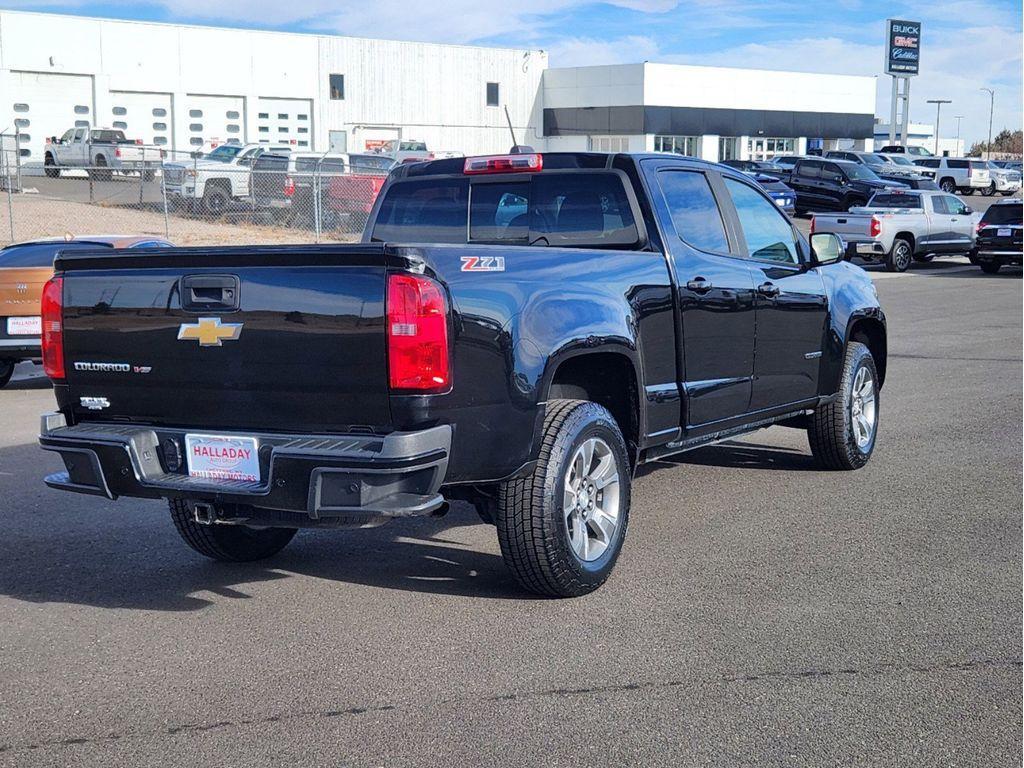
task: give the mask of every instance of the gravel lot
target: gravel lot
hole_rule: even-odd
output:
[[[852,474],[815,471],[803,433],[778,427],[645,468],[636,482],[629,538],[613,579],[595,595],[572,601],[535,600],[521,594],[502,566],[495,535],[463,504],[442,519],[402,521],[371,531],[304,533],[267,565],[229,566],[207,562],[183,546],[161,503],[72,496],[45,489],[40,478],[60,462],[36,448],[37,415],[54,402],[45,381],[28,365],[0,396],[0,650],[0,765],[321,766],[834,766],[1009,766],[1021,763],[1021,389],[1021,271],[987,277],[961,260],[941,260],[895,276],[872,268],[890,323],[890,357],[878,448],[868,468]]]

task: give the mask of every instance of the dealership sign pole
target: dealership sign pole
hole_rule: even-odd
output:
[[[891,115],[889,133],[889,144],[896,144],[898,111],[899,102],[902,102],[902,115],[900,132],[901,143],[906,145],[909,123],[909,109],[910,77],[919,74],[921,22],[888,19],[886,23],[886,50],[885,73],[892,76]]]

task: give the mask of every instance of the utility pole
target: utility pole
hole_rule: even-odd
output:
[[[979,89],[988,92],[990,95],[990,115],[988,137],[988,141],[986,147],[989,156],[984,159],[991,159],[992,147],[991,145],[992,141],[992,129],[994,106],[994,95],[995,91],[992,89],[983,87]]]
[[[952,103],[951,100],[939,99],[932,99],[925,102],[931,104],[936,104],[935,140],[935,156],[939,156],[939,137],[940,117],[941,105]]]
[[[956,134],[956,143],[958,154],[959,152],[960,141],[961,125],[961,121],[965,116],[961,115],[957,115],[953,117],[957,121]]]

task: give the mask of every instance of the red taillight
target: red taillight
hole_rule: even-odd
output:
[[[42,336],[41,343],[44,372],[50,379],[61,379],[65,378],[62,320],[62,277],[53,277],[44,286],[41,299],[41,314]]]
[[[295,182],[290,176],[286,176],[284,182],[284,196],[290,197],[294,195],[295,189]]]
[[[120,148],[116,148],[115,151],[115,157],[120,158],[121,156],[121,150]]]
[[[979,221],[976,226],[976,234],[980,234],[983,229],[986,228],[987,224],[983,221]]]
[[[872,216],[870,224],[870,228],[869,232],[871,237],[878,237],[881,233],[881,224],[880,219],[876,216]]]
[[[464,166],[464,174],[476,174],[522,172],[540,172],[543,167],[543,158],[541,154],[532,154],[502,155],[474,157],[466,158]]]
[[[403,273],[389,274],[387,290],[387,327],[389,382],[391,389],[422,392],[435,392],[447,389],[450,383],[446,302],[440,285],[427,277]]]

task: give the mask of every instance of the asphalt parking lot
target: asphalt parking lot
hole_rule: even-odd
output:
[[[816,471],[803,433],[778,427],[643,469],[635,484],[629,539],[608,585],[586,599],[534,600],[521,593],[502,565],[494,531],[460,503],[443,519],[401,521],[370,531],[302,533],[280,556],[264,564],[229,566],[206,561],[182,545],[161,503],[73,496],[45,489],[40,476],[58,468],[58,459],[36,448],[37,415],[54,403],[46,382],[28,365],[0,395],[0,765],[437,766],[758,765],[1007,766],[1021,763],[1021,465],[1021,269],[988,277],[962,260],[941,259],[901,275],[870,268],[889,319],[890,358],[877,451],[868,467],[854,474]]]

